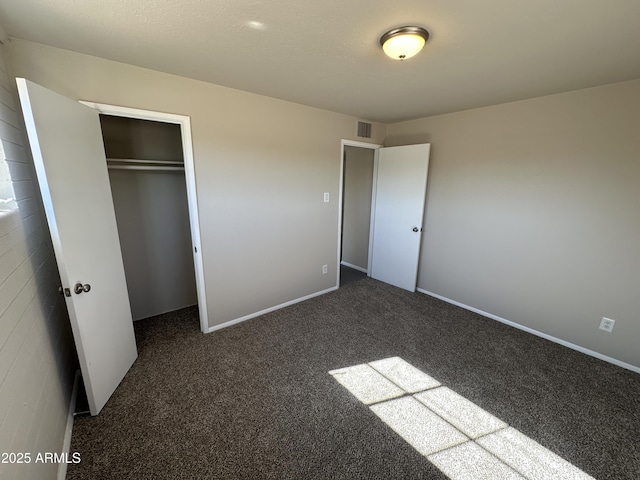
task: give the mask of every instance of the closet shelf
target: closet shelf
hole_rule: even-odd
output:
[[[107,165],[108,169],[115,170],[164,171],[184,171],[184,161],[178,161],[147,160],[133,159],[107,158]]]

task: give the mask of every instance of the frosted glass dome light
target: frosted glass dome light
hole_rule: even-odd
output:
[[[407,26],[390,30],[381,37],[380,43],[385,53],[391,58],[398,60],[403,60],[414,56],[421,51],[429,37],[428,31],[421,27]]]

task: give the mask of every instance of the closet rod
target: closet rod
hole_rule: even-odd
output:
[[[172,171],[177,172],[184,171],[184,167],[172,166],[165,166],[167,167],[159,166],[137,165],[108,165],[107,168],[111,170],[113,169],[120,170],[136,170],[159,171]]]
[[[152,160],[130,159],[107,158],[107,163],[114,162],[122,163],[139,164],[157,164],[178,165],[183,166],[185,162],[181,161],[174,161]]]

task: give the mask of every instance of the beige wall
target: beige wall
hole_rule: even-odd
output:
[[[9,61],[13,75],[24,77],[71,98],[186,115],[191,117],[209,320],[211,326],[226,322],[336,286],[338,203],[341,139],[356,140],[356,118],[265,97],[19,40],[11,40],[8,45]],[[386,127],[374,123],[372,143],[382,141]],[[330,192],[331,203],[323,203],[323,192]],[[322,264],[330,266],[328,274],[322,275]]]
[[[158,172],[110,170],[109,175],[131,310],[133,320],[138,320],[197,304],[197,299],[185,178],[183,172]]]
[[[389,125],[386,145],[432,142],[432,149],[426,213],[418,287],[639,367],[640,309],[637,297],[640,286],[640,79],[612,85]],[[612,334],[597,330],[602,315],[618,321]]]
[[[640,282],[638,187],[640,183],[639,142],[640,80],[385,126],[374,124],[372,143],[392,145],[432,142],[431,163],[419,287],[631,364],[640,365],[640,355],[633,341],[640,335],[640,316],[635,298]],[[340,138],[355,139],[355,118],[14,39],[6,49],[12,72],[73,98],[191,116],[210,323],[216,325],[335,286]],[[613,334],[606,334],[597,328],[602,315],[618,320]],[[328,205],[321,200],[323,191],[332,194]],[[329,264],[329,274],[321,275],[321,264]]]
[[[375,150],[350,146],[345,146],[343,209],[342,247],[342,262],[368,270],[368,258],[370,226]]]
[[[50,479],[56,476],[57,464],[34,463],[37,452],[61,452],[76,364],[70,328],[63,297],[58,294],[59,279],[47,228],[32,161],[17,108],[18,102],[12,93],[13,87],[5,68],[4,47],[0,46],[0,452],[29,452],[32,456],[32,463],[25,465],[0,463],[0,478],[33,479]]]

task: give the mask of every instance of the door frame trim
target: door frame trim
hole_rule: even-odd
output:
[[[378,161],[378,151],[384,145],[343,139],[341,141],[340,162],[339,191],[338,214],[337,264],[336,275],[336,287],[339,288],[340,284],[340,271],[342,247],[343,209],[344,183],[345,151],[345,147],[348,146],[374,150],[374,163],[371,208],[370,229],[368,252],[368,265],[370,268],[370,263],[373,245],[373,227],[375,207]],[[367,275],[371,275],[369,267]]]
[[[204,270],[201,244],[199,215],[196,185],[191,125],[189,116],[112,105],[80,100],[81,104],[95,109],[102,114],[168,123],[179,124],[181,131],[183,156],[184,158],[185,176],[190,226],[192,241],[194,265],[200,324],[200,329],[204,334],[209,331]]]

